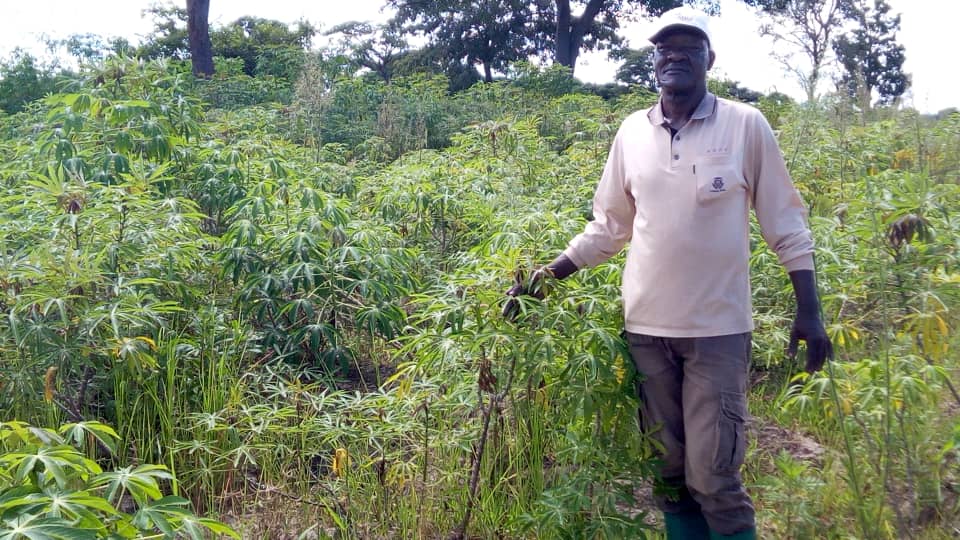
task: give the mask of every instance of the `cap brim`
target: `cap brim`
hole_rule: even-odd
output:
[[[705,33],[702,29],[696,26],[679,23],[671,24],[659,29],[656,33],[649,38],[649,42],[656,44],[658,39],[659,39],[665,34],[675,31],[685,31],[697,34],[710,42],[710,36]]]

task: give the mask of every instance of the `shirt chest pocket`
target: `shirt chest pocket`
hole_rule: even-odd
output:
[[[728,156],[712,156],[705,159],[699,160],[696,166],[695,171],[697,186],[697,201],[701,204],[711,204],[730,199],[743,195],[747,189],[747,184],[741,172],[737,161]]]

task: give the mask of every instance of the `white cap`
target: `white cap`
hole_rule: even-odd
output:
[[[712,41],[710,32],[708,26],[709,16],[703,12],[687,6],[683,6],[669,10],[662,14],[656,22],[654,27],[654,31],[649,39],[652,43],[656,43],[657,39],[666,31],[674,29],[685,28],[703,34],[712,48]]]

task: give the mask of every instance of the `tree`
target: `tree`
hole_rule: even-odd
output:
[[[305,21],[298,21],[293,29],[283,22],[255,17],[245,16],[211,33],[212,47],[214,54],[226,58],[239,58],[243,60],[245,74],[252,76],[259,74],[268,73],[290,78],[298,72],[303,63],[303,53],[309,46],[316,31],[314,27]],[[275,63],[285,56],[292,56],[300,59],[289,69],[282,69],[278,66],[265,64]]]
[[[388,0],[389,5],[398,11],[393,23],[404,32],[418,33],[431,37],[432,45],[450,48],[450,54],[484,64],[485,79],[491,80],[490,69],[500,69],[511,62],[534,56],[544,57],[546,51],[552,51],[555,63],[568,67],[571,75],[582,50],[617,50],[624,40],[618,35],[619,21],[636,14],[658,15],[669,9],[683,5],[683,0]],[[715,13],[719,8],[719,0],[687,0]],[[786,0],[740,0],[748,5],[766,7],[779,5]]]
[[[314,27],[301,20],[292,29],[282,22],[254,17],[242,17],[227,25],[207,32],[210,41],[212,57],[237,58],[243,60],[243,72],[247,75],[267,74],[289,79],[295,78],[305,62],[304,53],[316,31]],[[193,58],[188,29],[188,12],[178,7],[154,4],[144,12],[154,17],[154,30],[137,51],[138,56],[145,58],[167,57],[180,59]]]
[[[555,61],[574,70],[578,57],[583,50],[591,50],[615,48],[622,43],[622,39],[617,33],[620,21],[639,12],[645,15],[658,16],[668,10],[686,3],[696,4],[712,13],[719,12],[719,0],[700,0],[694,1],[670,0],[555,0],[552,25],[555,30]],[[785,0],[740,0],[749,5],[771,8],[782,5]],[[573,14],[573,7],[584,7],[578,16]]]
[[[448,92],[455,93],[468,88],[482,81],[482,76],[474,66],[455,59],[450,59],[445,48],[427,45],[421,48],[404,52],[396,59],[393,76],[409,76],[419,73],[425,73],[441,75],[445,76],[449,81]]]
[[[43,65],[34,57],[22,49],[16,48],[8,60],[0,61],[0,110],[12,114],[23,110],[27,104],[55,91],[57,78],[53,68]]]
[[[834,32],[840,28],[849,0],[785,0],[784,4],[777,6],[768,6],[766,10],[770,15],[771,22],[761,26],[761,34],[773,37],[774,43],[771,55],[796,77],[806,94],[808,102],[816,99],[818,86],[822,78],[822,72],[833,44]],[[807,63],[798,63],[793,52],[782,51],[800,50]]]
[[[763,94],[754,90],[741,86],[739,82],[727,79],[710,79],[708,83],[710,91],[718,96],[737,100],[746,103],[757,104],[760,99],[764,97]]]
[[[626,49],[616,53],[611,56],[624,61],[618,68],[615,77],[617,81],[646,88],[654,92],[658,91],[653,62],[653,46],[647,46],[639,49]]]
[[[867,5],[868,0],[856,0],[848,7],[847,16],[858,25],[848,33],[838,37],[834,45],[834,50],[844,70],[838,86],[856,99],[863,111],[870,109],[874,91],[879,95],[878,104],[890,104],[899,98],[910,85],[909,75],[904,72],[905,48],[896,41],[896,34],[900,26],[900,15],[890,15],[890,7],[885,0],[873,0],[873,8]]]
[[[193,73],[199,77],[210,77],[214,72],[213,53],[209,30],[209,10],[210,0],[187,0],[187,29]]]
[[[189,57],[189,47],[186,23],[187,19],[187,11],[179,6],[157,4],[153,4],[142,12],[144,16],[150,15],[154,21],[154,28],[137,51],[137,55],[144,58],[151,59],[163,57],[183,60]]]
[[[428,38],[431,48],[444,50],[447,59],[482,65],[485,81],[493,81],[493,70],[503,70],[512,63],[539,54],[545,50],[544,33],[538,25],[543,18],[539,11],[547,7],[547,0],[388,0],[389,5],[396,9],[396,14],[390,25],[404,33],[418,34]]]
[[[351,21],[337,26],[325,33],[329,36],[339,34],[343,37],[340,46],[358,66],[365,68],[376,74],[385,82],[389,82],[393,76],[398,62],[407,52],[409,48],[405,40],[392,28],[384,26],[373,26],[368,23]]]
[[[64,53],[74,58],[80,64],[101,61],[110,56],[118,55],[133,56],[136,51],[126,38],[120,37],[105,37],[89,33],[82,34],[71,34],[64,39],[44,38],[44,42],[48,52],[54,57],[63,58]]]

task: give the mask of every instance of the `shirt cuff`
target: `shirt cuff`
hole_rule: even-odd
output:
[[[587,261],[586,261],[581,257],[572,249],[568,247],[568,248],[563,251],[563,255],[564,255],[568,258],[575,264],[578,269],[582,269],[590,266]]]
[[[814,270],[814,265],[813,254],[809,253],[784,262],[782,262],[788,273],[799,270]]]

